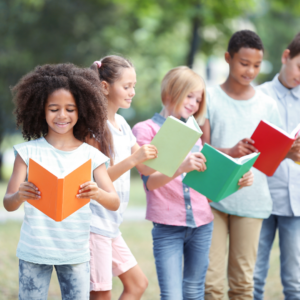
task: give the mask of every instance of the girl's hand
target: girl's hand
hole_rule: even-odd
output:
[[[157,157],[158,153],[157,149],[154,145],[148,144],[146,144],[139,148],[133,155],[136,161],[136,164],[139,164],[150,159],[158,158]]]
[[[230,148],[229,152],[228,154],[232,157],[237,158],[250,154],[254,152],[258,152],[256,148],[253,146],[254,142],[252,139],[248,138],[244,138],[235,145],[234,147]]]
[[[20,185],[18,193],[18,197],[20,201],[22,203],[28,200],[37,200],[41,198],[40,195],[40,191],[38,191],[38,188],[32,183],[28,182],[24,182],[20,184]]]
[[[100,190],[96,182],[89,181],[81,185],[80,184],[80,189],[77,195],[78,198],[83,198],[87,199],[88,198],[96,200],[98,199],[100,194]]]
[[[243,177],[239,180],[238,184],[240,187],[240,189],[247,186],[251,186],[253,184],[254,180],[254,175],[252,171],[251,170],[249,171],[243,175]]]
[[[193,153],[186,158],[183,162],[179,168],[180,172],[180,174],[185,173],[187,173],[191,171],[196,170],[200,172],[202,172],[206,170],[206,164],[205,166],[206,159],[202,153],[198,152],[199,153]]]

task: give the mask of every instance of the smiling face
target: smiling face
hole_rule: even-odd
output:
[[[106,96],[107,97],[109,106],[113,106],[117,109],[121,108],[125,109],[131,106],[132,99],[135,95],[136,75],[134,68],[123,68],[120,75],[119,79],[112,84],[108,84],[107,82],[103,81],[102,82]]]
[[[193,115],[199,110],[200,104],[202,100],[203,94],[203,90],[197,90],[189,93],[188,94],[184,100],[178,111],[179,116],[186,119],[191,116]]]
[[[72,132],[73,134],[73,128],[77,122],[78,118],[78,112],[75,100],[73,96],[68,90],[62,89],[58,89],[49,95],[45,107],[45,115],[46,121],[48,125],[48,134],[66,134]]]
[[[297,87],[300,83],[300,54],[296,56],[291,59],[289,55],[289,50],[285,50],[282,56],[282,67],[279,75],[279,79],[283,85],[287,88],[291,89]]]
[[[238,83],[245,86],[250,84],[254,80],[258,74],[260,70],[260,66],[263,58],[263,51],[258,49],[242,47],[236,54],[235,52],[232,58],[228,52],[225,53],[225,61],[229,64],[230,70],[230,75],[228,75]]]

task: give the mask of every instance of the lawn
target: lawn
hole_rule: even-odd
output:
[[[121,229],[124,238],[149,280],[149,286],[142,299],[145,300],[155,300],[159,299],[159,290],[152,251],[152,247],[151,232],[152,224],[146,220],[141,222],[126,222],[121,225]],[[18,260],[15,254],[18,241],[21,223],[17,222],[9,222],[5,223],[0,223],[0,300],[15,300],[18,296]],[[278,240],[276,240],[272,251],[269,274],[266,287],[266,293],[265,300],[279,300],[283,299],[279,273],[279,259]],[[131,193],[131,198],[129,207],[145,206],[145,197],[141,180],[137,177],[132,178]],[[49,300],[61,299],[59,285],[54,271],[49,290]],[[113,294],[112,299],[117,299],[123,289],[119,279],[115,278],[113,282]],[[0,199],[2,199],[5,192],[7,183],[0,183]],[[4,208],[1,200],[0,210]]]

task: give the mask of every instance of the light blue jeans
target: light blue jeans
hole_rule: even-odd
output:
[[[154,256],[159,284],[161,293],[160,296],[162,300],[200,300],[204,299],[204,286],[206,273],[209,261],[209,252],[211,241],[213,226],[213,222],[196,228],[192,228],[183,226],[173,226],[154,223],[152,231]]]
[[[269,267],[269,263],[270,253],[277,228],[279,232],[280,260],[281,272],[281,280],[283,287],[283,292],[285,296],[285,300],[300,300],[300,217],[288,217],[272,215],[269,218],[264,220],[262,226],[259,243],[257,258],[254,274],[254,300],[262,300],[264,297],[264,287]]]
[[[53,269],[53,265],[47,265],[31,263],[23,260],[19,260],[19,300],[45,300],[47,299],[50,280]],[[56,270],[63,300],[88,300],[90,292],[90,273],[89,262],[72,265],[58,265],[54,266]]]

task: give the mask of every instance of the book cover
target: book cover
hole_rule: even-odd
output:
[[[281,162],[285,157],[290,149],[296,138],[295,137],[300,129],[299,124],[290,135],[278,127],[262,119],[250,138],[255,141],[254,146],[261,154],[255,163],[254,167],[268,176],[272,176],[278,167]]]
[[[70,173],[63,178],[59,178],[57,177],[32,159],[29,159],[29,170],[28,181],[36,185],[39,189],[41,198],[37,200],[28,200],[27,202],[29,203],[52,219],[58,222],[63,220],[91,201],[89,199],[77,198],[76,196],[78,193],[80,185],[88,181],[91,181],[91,159],[86,162]]]
[[[248,172],[256,160],[260,153],[253,153],[237,159],[231,157],[219,151],[206,143],[201,151],[207,160],[206,165],[207,169],[203,172],[193,171],[188,173],[183,180],[185,184],[202,194],[212,201],[217,202],[236,192],[239,188],[238,182],[244,174]]]
[[[144,164],[170,177],[174,175],[180,165],[186,157],[202,134],[202,132],[193,116],[190,117],[186,123],[185,123],[178,119],[171,116],[167,118],[167,119],[162,126],[151,142],[151,144],[155,145],[158,150],[158,157],[144,162]]]

